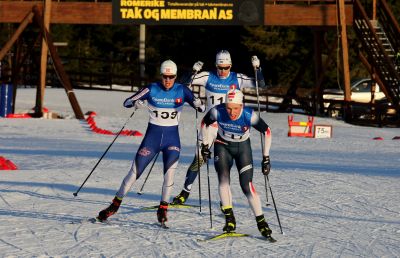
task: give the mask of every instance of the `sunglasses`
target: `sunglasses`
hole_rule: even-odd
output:
[[[228,70],[232,68],[230,66],[224,67],[217,66],[217,69],[220,70]]]
[[[172,80],[176,78],[176,75],[162,75],[162,78],[166,80],[168,79]]]

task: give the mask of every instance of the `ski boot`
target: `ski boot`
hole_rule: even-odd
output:
[[[167,216],[168,203],[164,201],[161,201],[159,207],[157,211],[157,217],[159,223],[163,224],[168,221]]]
[[[172,203],[170,204],[177,205],[184,204],[188,198],[190,193],[184,190],[182,190],[180,194],[178,194],[175,198],[174,196]]]
[[[117,212],[119,208],[122,201],[122,198],[119,198],[115,196],[115,197],[112,202],[110,206],[103,210],[99,212],[99,214],[97,217],[98,220],[102,222],[107,220],[107,218],[111,216]]]
[[[236,228],[236,221],[234,216],[233,209],[231,208],[222,208],[222,210],[225,216],[226,223],[224,227],[223,226],[223,231],[226,232],[234,232]]]
[[[222,202],[220,201],[219,205],[220,203],[220,210],[223,214],[224,212]]]
[[[271,238],[271,235],[272,231],[269,227],[267,222],[266,221],[264,217],[264,215],[261,215],[256,217],[257,226],[262,236],[264,236],[266,238]]]

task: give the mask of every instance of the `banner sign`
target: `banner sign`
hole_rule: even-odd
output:
[[[140,1],[130,0],[113,0],[112,5],[112,20],[113,24],[136,24],[159,25],[264,25],[264,0],[170,0],[144,0]]]

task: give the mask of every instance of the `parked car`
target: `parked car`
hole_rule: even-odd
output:
[[[364,103],[370,103],[372,96],[375,101],[385,99],[385,94],[381,90],[378,85],[372,79],[366,78],[356,79],[351,82],[351,100],[355,102]],[[325,89],[323,95],[323,100],[344,100],[344,91],[341,89]],[[340,103],[333,103],[324,101],[324,106],[326,109],[329,116],[336,117],[340,115],[341,105]],[[367,110],[366,106],[359,106],[358,106],[356,111],[359,113],[365,113]],[[371,89],[373,84],[375,84],[375,90],[373,96],[371,93]],[[363,111],[364,107],[365,107],[365,111]]]

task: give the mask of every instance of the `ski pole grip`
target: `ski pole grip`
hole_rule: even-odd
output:
[[[251,60],[252,64],[252,65],[254,68],[255,69],[259,68],[260,66],[260,61],[257,56],[252,56]]]
[[[197,61],[193,66],[193,71],[199,72],[202,68],[204,63],[200,61]]]

